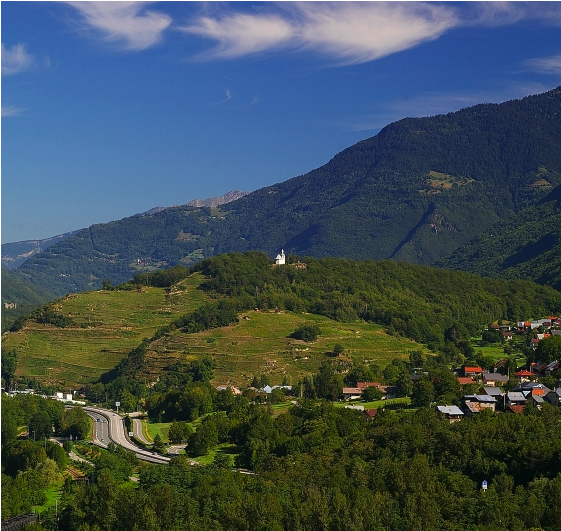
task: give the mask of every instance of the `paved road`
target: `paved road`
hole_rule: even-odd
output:
[[[154,441],[150,441],[144,436],[143,429],[143,425],[142,420],[135,418],[132,419],[133,431],[134,437],[142,443],[147,445],[151,445]]]
[[[93,428],[92,432],[93,438],[94,443],[100,446],[107,447],[110,440],[109,433],[109,425],[107,420],[104,416],[91,412],[87,412],[93,421]]]
[[[134,452],[139,459],[159,463],[169,463],[170,457],[163,456],[149,450],[137,446],[129,440],[127,436],[123,418],[112,411],[100,408],[88,407],[84,407],[84,410],[91,416],[107,419],[108,436],[109,440],[125,448]],[[99,431],[99,440],[97,434],[93,442],[103,447],[105,445],[101,441],[102,434]],[[100,431],[104,423],[100,422],[94,421],[94,425],[100,425]]]

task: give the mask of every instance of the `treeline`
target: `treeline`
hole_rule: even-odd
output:
[[[228,413],[208,417],[201,427],[214,421],[214,437],[234,442],[241,451],[240,463],[250,463],[257,475],[240,474],[229,470],[228,459],[220,458],[207,467],[193,467],[185,457],[174,458],[169,466],[142,465],[138,489],[121,488],[109,469],[98,475],[96,484],[77,488],[74,495],[65,495],[59,529],[84,531],[121,529],[124,521],[128,529],[168,531],[222,530],[243,531],[273,530],[475,531],[558,530],[561,519],[561,434],[558,428],[561,418],[559,408],[528,409],[524,415],[496,415],[484,413],[453,425],[432,410],[423,408],[413,412],[381,412],[368,422],[362,412],[336,407],[326,402],[305,401],[273,419],[263,407],[239,401]],[[488,491],[481,491],[482,480],[488,481]]]
[[[60,328],[65,328],[71,326],[75,326],[76,324],[72,318],[61,314],[54,309],[53,308],[53,303],[49,303],[35,310],[20,316],[15,320],[10,328],[10,332],[17,332],[30,320],[35,320],[39,323],[44,324],[51,324]]]

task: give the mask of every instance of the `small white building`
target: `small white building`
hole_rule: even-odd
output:
[[[278,265],[283,265],[286,263],[285,258],[285,254],[283,249],[282,249],[280,254],[277,255],[275,259],[275,264]]]

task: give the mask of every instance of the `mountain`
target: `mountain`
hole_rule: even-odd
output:
[[[2,289],[1,298],[2,306],[1,310],[2,324],[2,332],[10,328],[14,321],[19,317],[55,298],[52,293],[25,280],[20,278],[12,272],[3,268],[1,270],[1,279]]]
[[[487,231],[465,245],[458,248],[449,258],[438,261],[436,265],[449,269],[458,269],[482,275],[513,279],[533,280],[542,284],[550,285],[561,291],[561,186],[559,186],[534,206],[526,208],[519,213],[490,227]]]
[[[79,232],[79,230],[77,230],[40,240],[28,240],[12,243],[1,244],[1,255],[2,267],[10,270],[18,267],[30,257],[43,251],[49,247]]]
[[[221,205],[226,204],[241,198],[247,195],[252,192],[244,192],[233,190],[219,197],[213,197],[202,200],[196,199],[189,202],[186,206],[199,207],[217,207]]]
[[[425,118],[407,118],[389,125],[378,134],[344,150],[322,167],[284,182],[263,188],[220,207],[172,207],[150,215],[132,217],[105,224],[93,225],[31,257],[17,271],[36,285],[47,286],[58,294],[97,288],[105,277],[119,283],[142,271],[179,264],[189,264],[210,256],[229,251],[262,250],[273,256],[282,248],[289,253],[319,257],[334,256],[376,260],[388,258],[422,264],[432,264],[486,231],[494,224],[536,204],[561,183],[561,86],[549,92],[499,104],[483,104],[444,115]]]
[[[236,190],[232,190],[218,197],[212,197],[205,199],[193,199],[184,206],[197,207],[216,207],[236,200],[252,192],[244,192]],[[155,207],[139,215],[141,216],[154,214],[171,207]]]

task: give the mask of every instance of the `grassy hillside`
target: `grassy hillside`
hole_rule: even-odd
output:
[[[287,373],[296,381],[302,376],[314,371],[330,355],[335,344],[340,343],[346,349],[340,360],[353,359],[384,365],[397,357],[407,357],[411,350],[424,350],[421,345],[405,338],[389,336],[380,325],[364,323],[340,323],[322,316],[296,314],[289,312],[244,312],[238,324],[193,334],[186,334],[180,331],[152,342],[147,353],[147,367],[138,377],[148,382],[156,380],[162,368],[177,361],[187,362],[209,353],[217,363],[214,384],[248,385],[254,375],[268,374],[274,384],[280,384]],[[71,387],[95,381],[104,373],[112,369],[145,338],[151,337],[157,329],[169,323],[179,314],[199,306],[205,299],[204,292],[196,289],[202,278],[196,274],[181,282],[169,295],[163,288],[145,288],[141,291],[100,291],[69,295],[51,306],[58,312],[73,319],[77,325],[63,328],[31,321],[20,331],[3,335],[2,349],[15,349],[18,353],[18,376],[33,377],[47,383],[61,384]],[[305,322],[318,323],[322,332],[317,341],[309,343],[287,337]]]
[[[196,289],[201,281],[201,275],[193,275],[168,291],[164,288],[144,287],[140,290],[126,291],[100,291],[71,294],[48,305],[55,312],[72,320],[73,324],[64,328],[29,320],[19,332],[6,332],[2,339],[2,350],[16,349],[18,355],[18,376],[38,378],[46,383],[64,384],[69,387],[97,380],[103,373],[110,370],[145,338],[151,337],[158,328],[167,324],[178,315],[198,307],[206,298],[204,293]]]
[[[535,204],[561,182],[561,87],[546,93],[500,104],[486,104],[439,116],[401,120],[387,126],[378,134],[344,150],[323,166],[309,173],[256,191],[238,200],[218,208],[174,207],[147,216],[136,216],[105,224],[94,225],[30,258],[18,270],[19,274],[38,285],[48,286],[59,295],[74,291],[97,288],[106,277],[117,283],[125,281],[139,271],[190,263],[224,252],[261,250],[273,257],[282,247],[289,253],[319,257],[331,256],[377,260],[388,258],[422,264],[432,264],[485,231],[496,222]]]
[[[289,256],[289,264],[275,267],[264,253],[249,252],[224,254],[200,262],[189,269],[179,268],[163,270],[155,274],[143,274],[116,289],[68,295],[35,313],[18,332],[6,333],[3,337],[2,349],[16,349],[20,363],[17,374],[70,385],[96,381],[105,372],[103,381],[120,381],[119,385],[150,384],[212,357],[216,366],[214,383],[245,385],[255,376],[268,374],[273,383],[281,383],[286,374],[295,381],[316,370],[331,354],[337,342],[344,348],[344,355],[337,358],[338,363],[363,362],[384,366],[394,358],[405,357],[414,350],[439,352],[452,362],[470,353],[469,339],[497,319],[518,320],[555,314],[561,312],[561,292],[529,282],[483,278],[467,273],[391,261],[356,261],[330,258],[320,259]],[[291,338],[292,333],[306,323],[317,323],[322,333],[310,343]]]
[[[338,357],[342,364],[353,360],[385,366],[394,358],[407,358],[412,350],[426,350],[419,344],[406,338],[388,335],[382,326],[365,322],[345,323],[337,322],[322,316],[281,311],[249,311],[243,313],[238,324],[193,334],[186,334],[179,331],[172,335],[161,339],[151,344],[147,354],[147,368],[138,376],[152,382],[163,367],[177,361],[187,362],[211,354],[217,365],[213,382],[217,385],[234,385],[249,386],[253,376],[268,375],[272,384],[281,384],[287,374],[295,384],[304,376],[316,372],[321,363],[332,356],[333,347],[338,343],[344,347],[344,354]],[[288,337],[300,326],[309,323],[317,324],[322,330],[316,341],[309,343]]]

